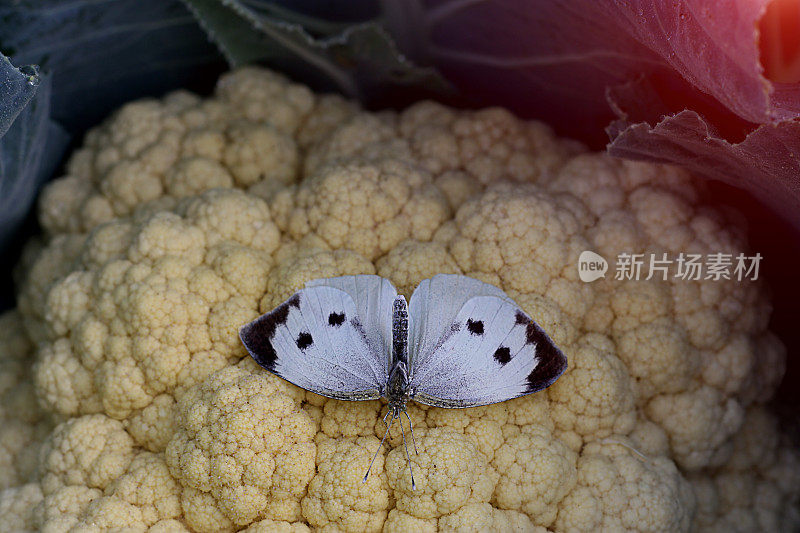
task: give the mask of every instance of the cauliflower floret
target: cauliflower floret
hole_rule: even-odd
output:
[[[631,531],[689,531],[695,504],[694,495],[688,483],[670,460],[664,457],[644,458],[627,445],[595,442],[586,445],[577,463],[578,477],[577,486],[563,499],[555,527],[562,531],[589,531],[598,530]]]
[[[437,174],[450,170],[464,170],[480,182],[485,184],[504,178],[509,178],[519,181],[535,181],[554,172],[567,161],[569,157],[582,149],[577,143],[557,139],[549,128],[541,123],[524,123],[502,108],[493,108],[472,112],[458,113],[439,104],[428,102],[423,102],[412,106],[400,115],[399,129],[412,147],[414,157],[432,172]]]
[[[336,94],[325,94],[316,99],[315,106],[307,116],[297,135],[298,144],[303,148],[307,148],[329,137],[331,132],[340,125],[346,122],[359,111],[358,105]]]
[[[45,246],[40,241],[32,240],[26,248],[22,263],[18,267],[18,275],[22,287],[19,297],[19,311],[25,318],[22,325],[32,341],[37,342],[44,340],[48,332],[44,318],[47,311],[45,302],[53,282],[68,275],[75,268],[74,264],[83,250],[85,239],[82,235],[66,234],[55,237]]]
[[[373,471],[365,483],[363,479],[374,453],[380,444],[379,439],[372,437],[362,437],[355,439],[327,439],[319,444],[317,452],[317,472],[309,484],[308,493],[302,501],[303,516],[309,524],[317,528],[334,528],[339,531],[352,532],[381,531],[385,520],[390,501],[388,488],[383,470],[383,457],[380,453],[372,466]]]
[[[405,240],[394,247],[391,251],[376,262],[377,274],[386,277],[391,277],[399,294],[403,294],[409,297],[420,281],[430,278],[439,273],[459,274],[461,270],[442,244],[435,242],[422,242],[414,240]]]
[[[438,530],[444,532],[492,531],[506,533],[525,531],[537,533],[546,533],[548,529],[538,526],[534,526],[532,520],[522,513],[517,511],[495,509],[488,503],[481,504],[470,504],[463,507],[454,513],[440,518],[438,522]]]
[[[341,250],[329,251],[315,247],[299,247],[294,254],[289,255],[287,259],[278,263],[272,270],[267,281],[267,289],[260,303],[260,310],[267,313],[298,290],[304,287],[305,283],[313,279],[362,274],[375,274],[375,268],[371,262],[358,253],[347,250]],[[286,255],[286,249],[282,254],[280,250],[277,255]]]
[[[213,159],[202,157],[193,157],[184,159],[170,169],[166,177],[166,191],[174,197],[184,197],[203,192],[208,189],[217,187],[228,188],[233,187],[233,178],[226,168]]]
[[[263,69],[244,68],[224,76],[219,80],[215,98],[205,101],[183,91],[172,93],[162,101],[149,99],[127,104],[104,123],[87,134],[85,147],[77,152],[67,165],[68,174],[48,185],[40,198],[40,222],[50,234],[86,232],[117,217],[127,215],[152,203],[163,203],[165,198],[179,198],[217,187],[244,187],[274,182],[282,184],[295,179],[300,163],[294,134],[314,106],[314,96],[306,87],[291,83],[281,76]]]
[[[180,401],[176,433],[167,446],[166,457],[170,470],[183,486],[210,495],[216,508],[232,523],[242,525],[249,524],[257,518],[296,521],[300,515],[300,499],[305,493],[307,484],[314,474],[316,450],[313,440],[316,429],[314,422],[300,407],[292,386],[273,376],[265,374],[253,374],[233,366],[212,375]],[[183,507],[188,516],[197,509],[198,498],[209,499],[196,493],[183,494],[193,502],[190,509]],[[207,522],[207,518],[186,516],[193,527]]]
[[[449,214],[449,207],[442,194],[432,183],[429,175],[399,160],[385,160],[375,164],[354,161],[326,166],[302,183],[296,195],[294,209],[289,213],[287,232],[297,240],[309,233],[317,234],[331,248],[348,248],[374,260],[389,251],[407,237],[427,242]]]
[[[29,483],[0,491],[0,522],[5,530],[20,533],[26,533],[35,531],[35,512],[37,504],[41,501],[42,497],[41,489],[39,483]]]
[[[470,438],[487,459],[491,461],[495,452],[504,442],[503,430],[509,418],[507,406],[503,404],[494,404],[490,405],[466,409],[429,409],[418,413],[416,408],[409,409],[409,417],[414,421],[414,428],[445,428],[457,431]],[[393,444],[397,445],[401,442],[396,440]]]
[[[127,504],[135,507],[143,523],[149,526],[159,521],[180,517],[181,513],[178,484],[170,474],[163,455],[144,452],[138,455],[131,463],[126,474],[115,480],[105,489],[106,503],[96,505],[95,513],[89,513],[85,520],[90,522],[99,514],[103,513],[102,507]]]
[[[281,131],[291,133],[298,129],[314,105],[315,100],[312,92],[305,86],[291,82],[281,75],[265,69],[253,67],[245,67],[223,75],[217,83],[216,96],[238,117],[256,121],[264,121],[272,124]]]
[[[394,120],[394,115],[387,113],[378,115],[367,113],[359,113],[349,117],[315,145],[311,146],[305,160],[304,170],[307,176],[313,176],[323,167],[329,164],[361,156],[367,156],[382,152],[393,152],[396,157],[400,152],[407,153],[408,149],[396,135]]]
[[[138,455],[130,464],[126,473],[109,484],[102,495],[97,490],[79,485],[63,487],[48,495],[36,511],[41,512],[39,526],[45,531],[83,530],[90,531],[102,531],[120,528],[132,531],[146,531],[150,525],[169,530],[168,526],[181,512],[178,484],[170,475],[163,456],[145,452]],[[186,529],[174,528],[170,531],[186,531]]]
[[[547,391],[551,402],[552,415],[559,432],[574,435],[580,444],[585,440],[592,440],[613,434],[626,434],[632,430],[636,420],[635,399],[629,375],[625,366],[613,353],[613,342],[599,335],[589,334],[571,349],[565,350],[569,366],[567,372]]]
[[[694,469],[706,466],[717,466],[725,462],[731,451],[730,439],[741,427],[744,413],[742,407],[733,399],[726,399],[715,389],[705,386],[701,386],[696,389],[676,394],[655,396],[646,406],[645,411],[648,417],[659,425],[667,432],[675,461],[683,468]]]
[[[418,453],[411,454],[411,466],[416,487],[412,488],[411,474],[403,447],[394,448],[388,454],[385,461],[388,483],[395,493],[397,509],[422,519],[431,518],[454,513],[464,506],[473,503],[484,503],[489,501],[498,479],[498,474],[471,440],[462,434],[447,428],[434,428],[423,431],[415,431]]]
[[[30,362],[33,356],[31,342],[25,334],[21,317],[16,310],[0,314],[0,490],[20,485],[32,479],[36,473],[41,443],[51,430],[51,424],[38,405],[33,385],[30,379]]]
[[[733,450],[730,458],[722,469],[692,475],[690,480],[698,497],[699,511],[695,519],[695,527],[708,531],[741,531],[754,530],[772,532],[791,530],[795,522],[800,491],[800,456],[795,449],[785,448],[781,451],[781,438],[776,418],[761,407],[748,409],[741,431],[733,438]]]
[[[66,487],[77,486],[102,490],[126,471],[135,455],[134,441],[124,429],[122,423],[100,414],[95,414],[71,419],[57,426],[44,444],[41,454],[41,483],[43,495],[48,496]]]
[[[150,405],[134,413],[124,421],[126,429],[140,446],[151,451],[157,451],[164,450],[174,431],[174,423],[177,409],[175,398],[169,394],[162,394],[155,397]]]
[[[427,519],[423,519],[393,508],[389,513],[383,529],[385,533],[403,533],[409,531],[413,531],[421,533],[437,533],[437,520],[433,518]]]
[[[370,436],[375,434],[375,427],[381,417],[380,413],[383,409],[381,402],[377,401],[361,401],[354,404],[348,402],[331,400],[324,403],[322,415],[320,422],[320,429],[324,436],[335,438],[344,437]]]
[[[260,181],[288,183],[295,179],[298,168],[298,155],[294,140],[290,137],[281,133],[274,127],[268,124],[254,123],[236,123],[230,126],[228,133],[229,141],[224,149],[223,161],[235,179],[238,186],[246,187]]]
[[[558,510],[558,505],[564,496],[570,492],[576,483],[577,475],[576,466],[577,454],[553,436],[548,429],[537,425],[523,426],[519,434],[507,438],[495,453],[492,464],[500,474],[500,479],[495,489],[494,498],[498,506],[503,509],[523,511],[535,524],[542,526],[550,526],[555,520]]]
[[[83,176],[75,175],[66,175],[48,184],[43,190],[38,199],[40,215],[39,220],[42,226],[52,231],[79,231],[83,229],[87,207],[91,212],[91,206],[89,201],[93,192],[92,182]],[[100,206],[100,213],[95,212],[91,218],[99,222],[111,220],[114,214],[110,205],[106,202],[99,204],[95,200],[94,205],[95,211]]]
[[[0,433],[0,490],[18,485],[35,479],[39,462],[39,454],[42,443],[52,429],[51,424],[45,420],[32,425],[28,422],[15,418],[7,418],[1,420]],[[25,401],[35,404],[36,400],[34,394],[30,393],[25,395]],[[27,389],[31,391],[30,382]]]
[[[257,316],[257,300],[262,296],[271,264],[271,252],[277,248],[278,234],[265,203],[236,191],[214,190],[181,203],[174,212],[162,212],[143,218],[136,231],[128,232],[128,239],[118,255],[101,264],[94,263],[56,282],[48,293],[46,318],[56,340],[41,346],[34,372],[39,394],[54,411],[70,415],[103,411],[118,419],[159,416],[159,420],[169,420],[170,413],[160,408],[151,408],[147,414],[133,414],[148,408],[161,394],[184,390],[214,371],[245,355],[237,334],[238,326]],[[134,431],[153,452],[164,448],[166,435],[151,436],[149,430]],[[87,247],[107,235],[101,231],[88,240]]]
[[[85,510],[91,502],[103,496],[101,490],[80,485],[72,485],[63,487],[48,495],[35,507],[34,512],[37,531],[53,532],[68,531],[79,522],[79,517]]]
[[[618,355],[626,365],[631,375],[637,379],[637,391],[640,398],[647,399],[656,394],[677,392],[687,389],[698,369],[698,361],[686,338],[685,331],[670,321],[657,319],[652,322],[631,328],[618,336]]]

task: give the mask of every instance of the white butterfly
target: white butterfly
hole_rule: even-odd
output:
[[[421,282],[412,295],[409,306],[389,280],[373,275],[360,275],[314,280],[273,310],[241,328],[238,334],[248,351],[258,364],[280,377],[302,388],[327,397],[344,400],[373,400],[384,396],[389,403],[387,434],[393,420],[407,414],[405,404],[410,399],[435,407],[464,408],[496,403],[539,391],[551,385],[567,369],[567,359],[545,332],[500,289],[467,276],[440,274]]]

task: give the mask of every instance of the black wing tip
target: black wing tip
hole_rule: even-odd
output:
[[[566,355],[551,342],[537,346],[537,355],[539,362],[532,372],[527,376],[528,393],[536,392],[549,387],[568,369],[568,363]]]
[[[271,340],[274,335],[276,328],[286,322],[291,307],[300,308],[300,294],[296,293],[287,300],[268,313],[262,315],[251,322],[239,327],[239,336],[243,344],[253,359],[261,366],[273,372],[277,361],[277,353],[272,345]]]
[[[526,343],[535,345],[538,363],[527,377],[527,393],[537,392],[550,386],[568,369],[568,361],[566,356],[556,345],[541,327],[526,314],[519,309],[515,316],[516,324],[524,325],[526,329]]]

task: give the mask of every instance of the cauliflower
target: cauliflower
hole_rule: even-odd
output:
[[[465,436],[447,427],[417,431],[419,453],[414,453],[411,458],[412,466],[408,467],[404,447],[395,447],[386,456],[386,470],[389,486],[394,489],[397,509],[420,518],[435,518],[453,513],[468,504],[488,502],[499,477],[473,442]],[[416,489],[412,489],[411,473],[413,468]]]
[[[689,528],[695,505],[695,497],[688,482],[683,478],[673,462],[665,457],[649,458],[641,456],[623,441],[618,444],[590,443],[584,448],[578,461],[576,487],[565,497],[557,518],[556,529],[564,531],[590,531],[597,530],[620,531],[685,531]]]
[[[793,530],[800,524],[800,458],[766,408],[784,373],[786,350],[768,327],[771,304],[761,283],[749,281],[665,278],[644,264],[641,279],[581,282],[576,266],[581,251],[592,250],[610,259],[622,254],[738,253],[747,249],[741,229],[699,202],[701,186],[677,168],[616,160],[555,136],[549,128],[499,109],[459,110],[424,101],[400,112],[370,113],[336,95],[319,96],[271,71],[249,66],[224,75],[212,97],[202,98],[183,91],[128,104],[91,131],[66,165],[66,174],[45,187],[37,208],[43,232],[28,244],[17,271],[18,308],[0,316],[0,521],[18,531],[382,531]],[[503,403],[469,409],[443,409],[409,403],[417,454],[405,419],[396,421],[383,446],[385,402],[334,401],[296,388],[258,367],[240,344],[237,327],[272,309],[311,279],[364,273],[385,276],[407,297],[421,280],[442,272],[468,275],[501,287],[545,329],[569,358],[568,371],[546,391]],[[404,425],[416,490],[398,424]],[[366,484],[362,479],[376,450],[377,456]]]
[[[166,393],[171,396],[244,355],[236,334],[239,324],[258,315],[257,300],[264,291],[271,262],[271,253],[278,245],[278,233],[265,202],[232,189],[216,189],[180,203],[174,212],[161,212],[144,216],[135,228],[129,223],[113,223],[100,228],[88,238],[86,246],[92,248],[98,240],[123,237],[112,252],[84,259],[82,268],[54,283],[45,301],[38,302],[51,328],[53,342],[44,344],[33,370],[40,397],[52,411],[69,416],[102,411],[118,419],[128,421],[142,445],[154,451],[163,450],[165,436],[151,428],[172,419],[172,402],[158,397]],[[69,339],[56,334],[70,331]],[[121,233],[115,225],[128,225]]]
[[[568,449],[564,443],[553,437],[550,431],[538,424],[522,426],[518,434],[508,437],[495,453],[492,463],[500,475],[495,491],[494,498],[500,508],[522,511],[537,524],[549,526],[555,521],[559,503],[571,490],[575,484],[577,476],[576,468],[577,454]]]
[[[3,518],[3,526],[9,530],[22,533],[31,531],[35,531],[35,517],[34,513],[37,504],[41,501],[42,497],[41,489],[38,483],[29,483],[27,484],[3,490],[0,494],[0,514]]]
[[[262,373],[256,374],[232,366],[215,374],[181,399],[179,406],[178,428],[166,449],[166,459],[173,476],[186,488],[193,489],[191,498],[195,499],[200,493],[211,497],[210,503],[232,524],[246,525],[258,518],[297,521],[300,516],[300,500],[313,476],[317,451],[313,438],[317,428],[308,414],[301,409],[297,390],[276,377]],[[195,515],[191,508],[186,513],[186,520],[197,530],[215,531],[213,523],[205,522],[207,510]]]
[[[326,166],[303,182],[293,196],[294,207],[285,215],[288,223],[284,230],[297,240],[309,233],[319,236],[329,247],[350,249],[373,261],[383,255],[405,239],[430,240],[434,233],[449,215],[449,207],[442,193],[435,186],[427,174],[402,161],[387,159],[376,162],[350,162]]]
[[[22,329],[22,320],[18,312],[10,311],[0,315],[0,490],[21,485],[34,478],[37,468],[39,450],[44,439],[53,428],[50,420],[37,404],[35,390],[30,378],[30,361],[33,355],[32,345]]]
[[[364,484],[362,472],[366,472],[375,449],[379,446],[380,442],[376,437],[360,437],[356,439],[323,439],[318,446],[317,457],[317,472],[308,485],[308,492],[302,501],[303,516],[309,524],[317,528],[335,528],[342,531],[380,531],[385,520],[390,501],[388,488],[385,476],[381,474],[383,467],[383,457],[379,455],[379,459],[373,466],[375,473]]]

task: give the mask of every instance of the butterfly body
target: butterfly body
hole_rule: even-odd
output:
[[[540,327],[501,289],[466,276],[441,274],[421,282],[407,303],[388,280],[371,274],[314,280],[273,310],[239,329],[240,338],[255,361],[278,376],[309,391],[332,398],[346,400],[373,400],[384,396],[389,402],[389,424],[404,413],[408,399],[436,407],[465,408],[500,402],[535,392],[551,385],[567,368],[566,357]]]
[[[403,407],[408,400],[413,398],[411,392],[405,362],[399,361],[394,366],[390,374],[386,389],[383,395],[389,402],[390,408],[395,407]]]

